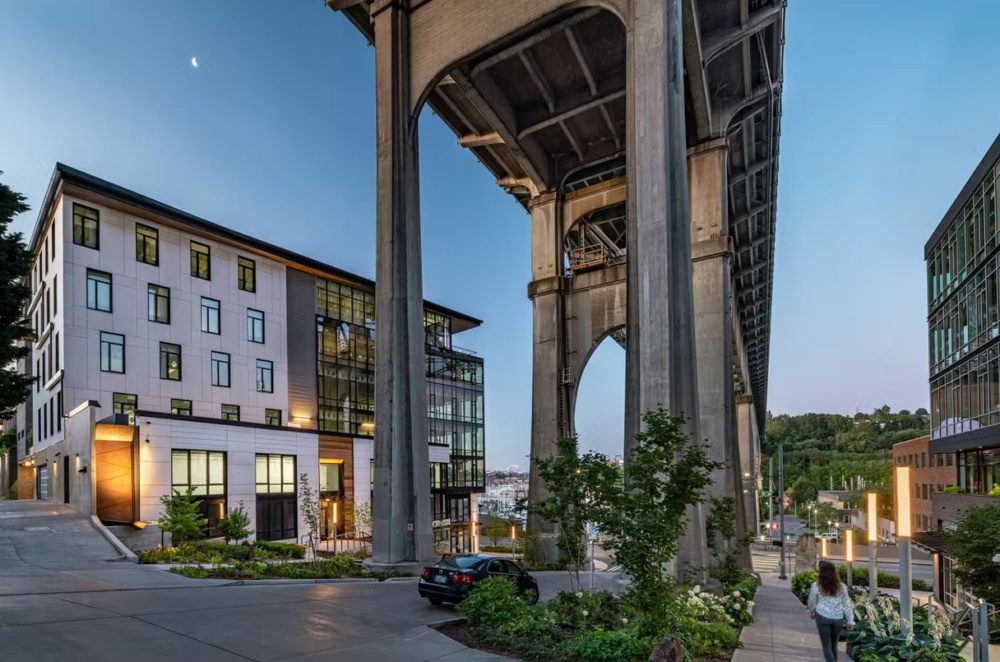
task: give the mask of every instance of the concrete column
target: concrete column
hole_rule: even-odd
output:
[[[681,4],[679,0],[634,0],[627,39],[628,183],[628,289],[626,381],[626,463],[632,452],[641,414],[652,409],[665,406],[672,414],[687,417],[687,432],[700,441],[693,305],[684,105]],[[688,513],[689,524],[672,571],[679,577],[688,569],[707,566],[703,508],[695,505]]]
[[[377,564],[432,560],[434,555],[431,525],[426,400],[421,253],[418,184],[417,126],[409,95],[409,16],[402,2],[388,1],[376,4],[374,11],[376,58],[377,149],[376,364],[376,402],[373,557]]]
[[[568,407],[562,374],[565,363],[565,335],[563,277],[562,197],[555,193],[544,193],[530,201],[532,280],[527,290],[533,306],[533,352],[531,453],[533,467],[536,459],[554,456],[558,439],[569,432],[566,425]],[[551,523],[529,514],[528,530],[535,538],[535,553],[539,562],[553,562],[557,560],[556,533]],[[537,503],[549,496],[536,472],[532,469],[529,479],[529,503]]]
[[[752,396],[745,395],[736,397],[738,451],[742,470],[751,474],[751,478],[746,482],[752,484],[744,500],[748,524],[748,528],[756,533],[759,529],[760,525],[759,499],[756,491],[759,468],[759,453],[757,445],[758,434],[756,425],[754,405]]]

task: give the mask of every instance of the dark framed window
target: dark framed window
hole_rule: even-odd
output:
[[[181,358],[181,345],[162,342],[160,344],[160,378],[168,380],[177,381],[181,381],[181,369],[182,365]]]
[[[207,280],[211,279],[210,268],[210,247],[205,245],[191,240],[190,245],[191,275],[194,277]]]
[[[211,382],[213,386],[230,387],[230,355],[226,353],[212,351],[211,354]]]
[[[255,292],[256,288],[255,267],[255,261],[244,257],[238,256],[238,286],[240,290],[251,292]]]
[[[136,223],[136,261],[156,266],[158,265],[158,230],[154,228]]]
[[[234,421],[240,421],[240,408],[238,405],[226,404],[221,404],[221,416],[223,420]]]
[[[280,409],[275,409],[267,408],[265,411],[265,424],[279,426],[282,424],[282,413]]]
[[[265,343],[264,326],[264,312],[253,309],[247,309],[247,329],[248,339],[250,342],[261,343]]]
[[[104,372],[125,373],[125,339],[123,335],[105,332],[100,332],[100,370]]]
[[[201,299],[201,331],[214,334],[220,334],[220,301],[203,297]]]
[[[83,246],[99,250],[99,210],[74,203],[73,208],[73,240],[74,244]]]
[[[343,461],[324,460],[320,460],[319,471],[319,492],[325,496],[338,495],[343,494]]]
[[[255,472],[256,492],[260,494],[272,494],[289,493],[294,494],[296,490],[296,457],[292,455],[264,454],[257,454],[255,460]]]
[[[56,419],[57,431],[62,431],[62,421],[64,408],[63,405],[63,391],[60,390],[57,395],[57,406],[58,410],[56,415]]]
[[[117,393],[113,393],[113,413],[118,414],[132,414],[137,408],[137,395],[133,394]]]
[[[171,459],[171,488],[183,494],[190,488],[198,498],[200,515],[207,520],[207,535],[212,536],[219,535],[218,526],[225,515],[226,507],[226,483],[227,479],[226,460],[226,453],[220,451],[172,450]]]
[[[169,288],[153,284],[149,284],[147,289],[148,307],[148,320],[154,322],[166,324],[170,324],[170,292]]]
[[[192,416],[192,400],[176,399],[171,399],[171,414],[177,415]]]
[[[256,362],[256,378],[257,392],[273,393],[273,361],[258,359]]]

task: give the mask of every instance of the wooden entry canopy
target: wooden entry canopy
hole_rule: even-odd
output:
[[[137,431],[133,425],[114,422],[99,422],[95,427],[95,436],[93,470],[92,480],[96,482],[96,514],[102,522],[131,524],[135,521],[136,505],[135,475],[137,450],[135,440]]]

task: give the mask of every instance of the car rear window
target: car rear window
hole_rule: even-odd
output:
[[[471,567],[478,563],[481,559],[473,556],[454,556],[442,558],[438,565],[442,567],[446,567],[462,569],[466,569]]]

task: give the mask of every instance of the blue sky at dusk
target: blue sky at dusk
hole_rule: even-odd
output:
[[[316,0],[139,3],[129,1],[7,0],[0,5],[0,66],[4,80],[0,110],[0,165],[3,181],[38,205],[57,160],[222,224],[363,275],[374,275],[375,148],[374,53],[354,27]],[[787,15],[769,409],[775,413],[928,406],[923,244],[1000,129],[999,3],[987,1],[791,0]],[[421,188],[425,297],[486,320],[482,328],[457,336],[455,343],[486,356],[487,466],[526,465],[530,428],[531,308],[525,292],[530,273],[528,216],[431,112],[421,118]],[[619,454],[622,442],[624,352],[609,340],[593,356],[582,381],[577,420],[584,446]],[[33,211],[19,218],[15,228],[29,234],[36,217]]]

